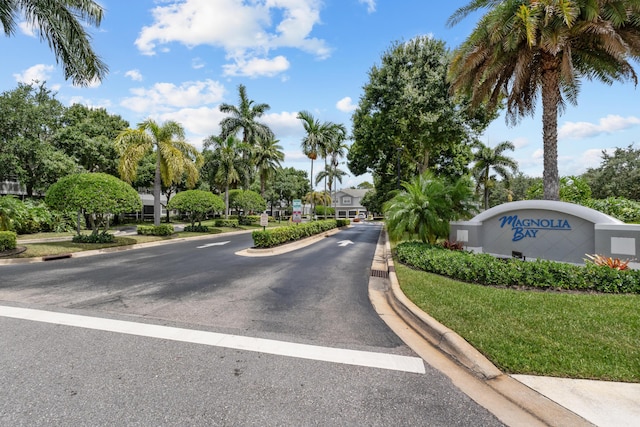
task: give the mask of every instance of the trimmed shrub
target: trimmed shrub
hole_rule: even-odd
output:
[[[254,247],[259,248],[269,248],[293,241],[299,240],[308,237],[330,230],[337,227],[337,220],[323,220],[289,226],[274,228],[267,230],[259,230],[253,231],[252,235],[254,242]]]
[[[260,220],[260,216],[254,215],[243,215],[238,217],[238,221],[239,225],[253,225],[259,223]]]
[[[471,283],[500,286],[589,291],[612,293],[640,293],[640,270],[618,270],[589,263],[583,266],[539,259],[531,262],[511,258],[501,259],[488,254],[478,254],[462,251],[451,251],[438,246],[417,242],[403,242],[397,246],[395,252],[399,261],[407,265],[432,273]]]
[[[17,248],[17,233],[10,231],[0,231],[0,252]]]
[[[115,243],[115,236],[109,233],[102,232],[97,234],[83,235],[77,235],[73,236],[72,241],[74,243]]]
[[[239,225],[239,220],[237,219],[216,219],[214,222],[214,226],[217,227],[222,227],[237,228]]]
[[[162,224],[158,226],[151,226],[141,225],[137,227],[137,234],[142,235],[165,236],[171,236],[174,232],[173,225],[169,224]]]
[[[210,228],[208,226],[204,225],[192,225],[184,227],[184,231],[187,232],[203,232],[207,233],[210,232]]]
[[[350,220],[348,219],[338,219],[337,221],[336,219],[337,227],[342,227],[349,226],[350,224]]]

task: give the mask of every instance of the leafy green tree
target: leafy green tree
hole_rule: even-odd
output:
[[[596,168],[589,168],[582,176],[588,183],[592,191],[593,197],[599,199],[603,199],[611,197],[621,197],[633,200],[640,201],[640,149],[634,148],[633,143],[625,148],[616,148],[613,154],[609,154],[603,150],[601,164]]]
[[[576,105],[581,78],[598,79],[610,85],[613,81],[638,80],[629,59],[640,57],[640,5],[635,1],[575,0],[517,0],[511,1],[476,0],[458,9],[448,21],[452,26],[469,14],[485,8],[489,9],[470,36],[456,51],[449,72],[455,92],[470,96],[475,106],[486,103],[491,107],[506,103],[507,119],[515,124],[523,117],[534,113],[539,92],[542,100],[543,145],[544,153],[544,200],[559,200],[559,178],[557,160],[557,128],[558,116],[567,101]]]
[[[139,195],[130,185],[111,175],[103,173],[80,173],[66,176],[62,178],[48,189],[45,198],[46,205],[60,212],[72,211],[81,212],[88,215],[90,224],[93,231],[92,235],[97,235],[100,229],[105,234],[109,227],[109,216],[124,213],[140,211],[143,206]]]
[[[363,181],[356,186],[356,189],[374,189],[374,185],[371,183],[367,181]]]
[[[222,189],[225,194],[225,218],[228,218],[230,205],[229,198],[229,193],[231,186],[241,182],[243,178],[249,174],[250,165],[245,159],[245,153],[251,148],[232,135],[225,138],[215,136],[211,136],[204,142],[205,150],[205,164],[206,178],[210,185]]]
[[[266,208],[266,201],[256,192],[249,190],[244,190],[236,189],[230,191],[229,198],[229,206],[242,216],[257,212],[263,212]]]
[[[154,225],[160,225],[161,207],[160,197],[162,184],[168,186],[182,179],[184,173],[186,174],[188,187],[194,187],[199,177],[199,169],[202,164],[202,157],[195,147],[184,140],[184,130],[181,125],[174,121],[168,121],[160,125],[150,118],[138,124],[137,129],[127,129],[119,133],[115,141],[116,147],[120,153],[119,172],[122,179],[129,183],[135,180],[140,161],[150,152],[154,152],[156,163],[154,181]]]
[[[0,21],[7,36],[14,35],[19,20],[23,17],[30,25],[37,29],[41,40],[46,40],[55,55],[57,62],[62,64],[65,79],[71,78],[75,85],[87,86],[95,81],[101,81],[105,76],[108,70],[106,65],[94,52],[90,43],[91,38],[84,28],[86,24],[97,27],[100,25],[103,15],[103,9],[97,2],[89,0],[53,0],[49,1],[29,0],[0,0]]]
[[[447,238],[449,233],[449,221],[468,218],[477,210],[474,201],[474,194],[470,179],[465,176],[452,182],[448,179],[435,177],[432,173],[426,172],[411,181],[403,184],[404,191],[400,192],[383,206],[388,231],[391,239],[398,241],[405,237],[411,237],[416,236],[426,243],[435,243],[438,238]]]
[[[61,119],[61,126],[54,135],[52,141],[53,145],[75,160],[81,167],[90,172],[104,172],[114,175],[118,175],[118,153],[115,147],[114,141],[118,134],[129,127],[129,123],[117,115],[112,115],[102,108],[90,108],[80,104],[74,104],[65,111]]]
[[[473,145],[476,150],[473,154],[474,164],[471,171],[478,185],[483,187],[484,210],[489,209],[489,195],[491,184],[495,181],[495,177],[490,174],[492,170],[499,176],[508,184],[512,174],[516,172],[518,166],[516,161],[509,157],[503,154],[507,150],[513,151],[516,147],[509,141],[500,142],[496,147],[492,148],[478,141]]]
[[[278,200],[286,201],[287,206],[291,206],[294,199],[302,199],[311,189],[307,173],[306,171],[296,169],[291,167],[287,167],[279,170],[273,183],[272,190],[278,196]]]
[[[178,210],[182,212],[187,213],[192,227],[195,226],[196,220],[200,226],[201,222],[205,217],[207,213],[224,211],[225,206],[223,201],[219,196],[215,195],[210,192],[201,190],[189,190],[179,192],[167,203],[167,210]]]
[[[369,72],[369,79],[363,88],[364,92],[353,115],[353,142],[347,156],[349,170],[356,175],[371,172],[377,182],[376,187],[381,197],[386,197],[385,193],[398,187],[397,182],[406,180],[429,169],[438,175],[457,177],[464,175],[471,159],[470,145],[496,115],[468,109],[469,103],[462,97],[453,97],[446,79],[450,55],[444,42],[428,36],[421,36],[404,43],[394,43],[382,56],[380,65],[373,66]]]
[[[585,205],[591,198],[592,193],[587,181],[580,177],[574,176],[565,176],[560,179],[560,188],[559,192],[561,201]],[[543,183],[538,181],[530,186],[527,192],[527,199],[532,200],[537,200],[542,199],[544,191],[543,188]]]
[[[35,86],[20,83],[15,90],[2,93],[0,99],[0,134],[0,179],[16,179],[25,186],[28,198],[37,193],[44,192],[47,187],[63,176],[77,171],[77,166],[73,160],[52,145],[52,138],[61,125],[61,118],[65,109],[52,92],[42,84]]]

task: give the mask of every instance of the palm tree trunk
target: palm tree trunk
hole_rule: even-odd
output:
[[[228,219],[229,215],[229,185],[227,182],[225,189],[225,219]]]
[[[489,187],[488,189],[489,181],[489,169],[488,166],[485,173],[484,182],[484,209],[486,210],[488,209],[489,201]]]
[[[559,178],[557,158],[557,143],[558,135],[557,131],[558,121],[558,106],[561,98],[559,86],[559,77],[556,65],[557,58],[548,55],[543,60],[542,84],[543,124],[543,143],[544,157],[543,184],[544,188],[543,192],[545,200],[559,200]]]
[[[310,203],[311,209],[310,215],[313,220],[314,212],[314,199],[315,199],[313,195],[314,191],[313,178],[313,159],[311,159],[310,181],[311,185],[311,195],[312,195]]]
[[[156,166],[154,182],[154,188],[153,192],[154,198],[154,226],[159,226],[161,218],[161,205],[160,201],[161,197],[161,182],[160,159],[160,154],[158,151],[156,154]]]

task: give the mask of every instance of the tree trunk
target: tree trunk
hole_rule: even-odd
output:
[[[547,54],[543,61],[542,83],[543,125],[543,140],[544,162],[543,176],[544,200],[559,200],[559,178],[557,156],[557,144],[558,134],[557,130],[558,118],[558,106],[561,99],[559,85],[559,61],[557,58]]]
[[[311,162],[310,178],[311,188],[311,198],[310,203],[311,209],[310,213],[311,219],[312,220],[315,213],[314,204],[314,199],[315,199],[314,195],[313,174],[313,159],[312,157]]]
[[[229,185],[227,182],[225,189],[225,219],[228,219],[229,217]]]
[[[153,194],[154,196],[154,226],[159,226],[161,218],[161,181],[160,162],[160,158],[159,147],[156,156],[157,154],[156,165]]]

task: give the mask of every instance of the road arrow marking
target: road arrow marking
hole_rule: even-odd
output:
[[[347,245],[354,244],[352,241],[348,240],[343,240],[339,242],[338,241],[338,245],[342,247],[349,246]]]
[[[221,246],[231,242],[229,241],[225,241],[221,242],[211,243],[196,247],[199,248],[197,249],[204,248],[215,246]]]

